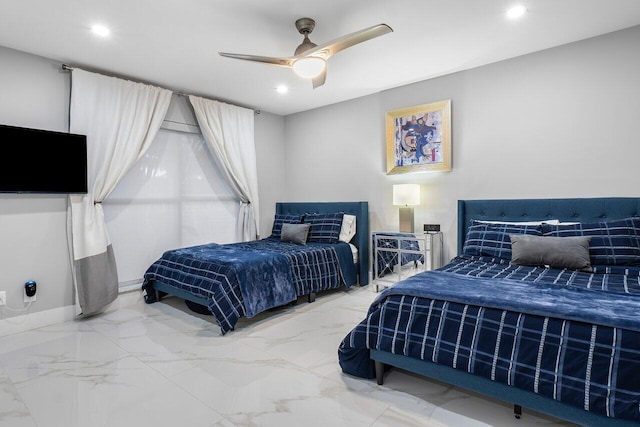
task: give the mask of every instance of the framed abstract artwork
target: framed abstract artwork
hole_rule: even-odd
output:
[[[386,114],[387,174],[393,174],[430,171],[451,171],[451,100],[437,102],[391,111]]]

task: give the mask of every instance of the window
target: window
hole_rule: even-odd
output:
[[[103,203],[106,224],[115,253],[121,289],[139,284],[147,268],[167,250],[212,242],[219,243],[236,242],[236,227],[239,208],[239,202],[218,171],[201,134],[161,129],[147,152],[120,182]]]

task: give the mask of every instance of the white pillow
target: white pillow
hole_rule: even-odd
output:
[[[341,231],[339,237],[339,241],[349,243],[356,233],[356,216],[352,215],[344,214],[342,224]]]
[[[350,243],[349,244],[349,245],[351,249],[353,257],[353,261],[355,265],[356,264],[358,263],[358,250],[356,246]]]
[[[520,225],[524,226],[531,225],[541,225],[543,224],[556,225],[560,224],[560,221],[556,219],[549,220],[538,221],[522,222],[512,222],[496,221],[492,221],[476,220],[477,222],[482,223],[488,224],[511,225]]]

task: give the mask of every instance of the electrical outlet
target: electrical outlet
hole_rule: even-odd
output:
[[[6,304],[6,291],[0,291],[0,306],[5,306]]]
[[[30,297],[25,294],[24,297],[24,301],[25,303],[29,302],[33,302],[36,301],[36,295],[34,295]]]

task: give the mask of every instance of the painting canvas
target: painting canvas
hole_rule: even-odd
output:
[[[392,174],[425,171],[449,171],[451,167],[451,116],[450,100],[437,102],[393,111],[387,113],[387,174]]]

